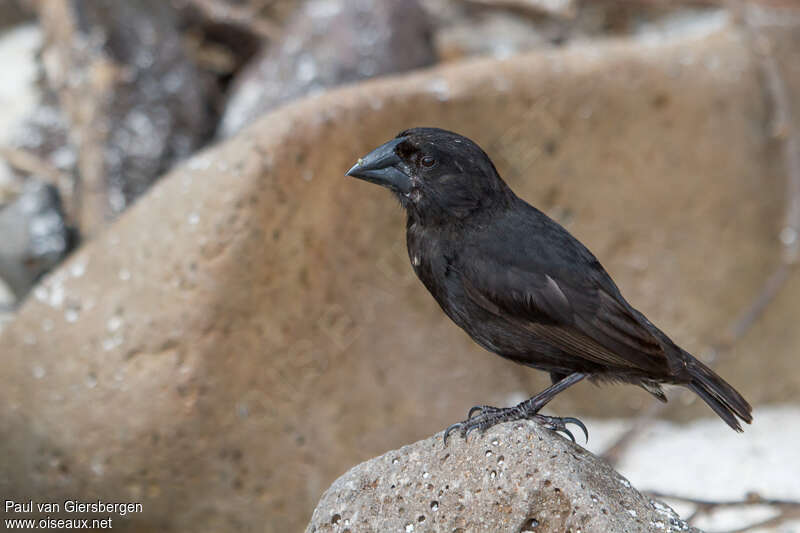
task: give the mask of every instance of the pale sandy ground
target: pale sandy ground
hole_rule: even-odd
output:
[[[616,468],[640,490],[648,490],[706,500],[740,500],[751,491],[768,498],[800,501],[800,406],[757,407],[754,413],[754,421],[741,435],[733,432],[717,418],[702,419],[685,425],[662,421],[655,422],[637,436]],[[719,511],[707,519],[698,520],[694,525],[708,532],[736,530],[778,514],[767,506]],[[590,441],[584,446],[595,453],[602,453],[631,423],[626,420],[584,420],[590,430]],[[800,519],[776,527],[754,529],[753,533],[800,533]],[[668,501],[684,519],[692,513],[694,506],[673,501]]]

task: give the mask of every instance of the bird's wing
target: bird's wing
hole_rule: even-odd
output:
[[[570,242],[559,243],[569,256],[568,260],[542,261],[542,257],[526,252],[524,245],[511,247],[500,245],[475,249],[464,258],[461,271],[465,293],[476,304],[488,311],[510,320],[564,351],[578,357],[623,371],[670,372],[664,344],[669,339],[657,337],[647,319],[625,302],[611,279],[592,255],[570,236]]]

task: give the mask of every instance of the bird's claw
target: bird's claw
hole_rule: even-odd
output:
[[[459,428],[462,424],[460,421],[459,423],[457,423],[453,424],[446,429],[443,435],[443,442],[444,446],[447,446],[447,440],[450,433],[455,429]]]
[[[480,424],[470,424],[468,419],[464,421],[453,424],[446,429],[443,436],[443,442],[444,446],[447,446],[447,440],[450,433],[454,430],[458,429],[461,437],[466,440],[470,432],[480,427]]]
[[[572,417],[553,417],[542,415],[536,415],[535,419],[545,427],[556,432],[560,432],[566,434],[575,444],[576,440],[572,432],[567,428],[567,424],[574,424],[584,433],[586,442],[588,442],[588,431],[586,427],[579,419]]]
[[[446,429],[443,436],[443,442],[446,447],[447,440],[451,432],[458,429],[461,437],[466,440],[469,434],[473,431],[477,429],[484,431],[498,422],[503,421],[502,414],[507,410],[485,405],[480,406],[475,406],[470,409],[466,420],[453,424]]]
[[[471,419],[477,413],[479,417],[480,415],[493,413],[503,410],[496,407],[485,405],[476,405],[469,410],[467,420]]]
[[[579,419],[572,417],[554,417],[536,414],[528,416],[513,408],[501,409],[489,406],[477,406],[470,409],[466,420],[453,424],[446,429],[443,435],[443,443],[446,447],[448,438],[453,431],[459,430],[460,436],[466,440],[471,432],[475,430],[483,431],[500,422],[524,419],[530,419],[550,430],[566,435],[575,444],[576,439],[573,433],[567,428],[567,424],[576,425],[584,434],[586,442],[588,442],[588,429]],[[480,413],[475,415],[476,410]]]
[[[572,417],[551,417],[526,410],[520,405],[508,408],[500,408],[484,405],[471,407],[466,420],[453,424],[446,429],[443,435],[443,442],[446,447],[449,435],[455,430],[459,430],[461,437],[466,440],[469,434],[476,429],[482,432],[500,422],[528,419],[535,421],[544,427],[558,433],[562,433],[571,439],[574,444],[576,440],[573,433],[567,428],[567,424],[575,424],[584,434],[588,443],[588,431],[586,427],[579,419]]]
[[[469,433],[476,429],[486,429],[481,427],[482,423],[474,424],[469,419],[464,421],[453,424],[446,429],[443,436],[443,443],[446,447],[449,434],[454,430],[459,429],[460,436],[464,439],[467,440]]]

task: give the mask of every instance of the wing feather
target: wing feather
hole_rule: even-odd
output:
[[[624,301],[608,275],[601,269],[599,278],[579,279],[574,272],[544,272],[498,262],[485,257],[479,258],[472,257],[462,273],[465,292],[472,301],[486,310],[513,322],[569,354],[625,371],[639,371],[660,372],[668,371],[667,357],[661,340],[639,319],[640,315]]]

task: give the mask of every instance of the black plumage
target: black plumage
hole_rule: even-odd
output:
[[[620,381],[642,386],[662,401],[666,401],[660,383],[683,385],[696,392],[733,430],[742,431],[738,419],[751,422],[751,407],[743,397],[713,371],[677,345],[623,298],[619,289],[593,254],[560,225],[515,195],[498,174],[489,157],[474,142],[458,134],[435,128],[417,128],[405,131],[364,157],[347,174],[385,186],[394,192],[407,212],[407,246],[413,269],[447,315],[485,349],[522,364],[548,372],[554,385],[531,399],[506,409],[487,406],[473,407],[467,420],[449,427],[465,435],[472,429],[485,429],[500,421],[529,418],[572,436],[566,428],[568,421],[583,426],[577,419],[541,416],[537,413],[555,394],[586,377],[596,381]]]

